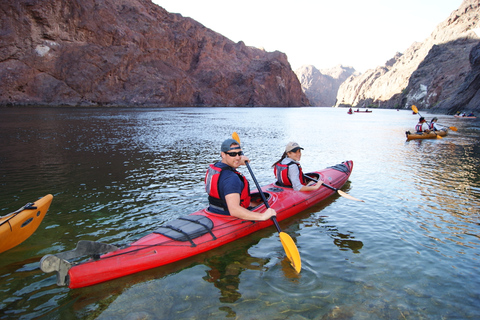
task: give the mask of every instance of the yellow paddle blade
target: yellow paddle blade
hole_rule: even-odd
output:
[[[364,201],[356,198],[340,190],[337,190],[338,194],[348,199],[361,202],[365,202]]]
[[[233,132],[232,134],[232,138],[238,142],[240,145],[240,138],[237,132]]]
[[[275,217],[271,217],[277,228],[282,245],[291,264],[298,274],[300,273],[301,267],[301,261],[299,253],[297,248],[294,242],[291,237],[287,233],[282,232]],[[261,188],[260,188],[256,179],[248,164],[247,162],[247,168],[249,168],[250,173],[257,187],[261,194],[263,194]],[[236,131],[232,133],[232,138],[240,144],[240,138]],[[266,207],[269,208],[268,203],[262,195],[262,197]]]
[[[444,138],[439,135],[437,135],[437,139],[442,139]]]
[[[418,113],[418,108],[414,105],[411,106],[413,112]]]
[[[459,130],[455,127],[453,126],[452,126],[450,127],[449,128],[449,129],[456,132],[457,131]]]
[[[280,239],[285,251],[288,258],[289,259],[291,264],[298,274],[301,270],[301,261],[300,257],[299,252],[292,238],[287,234],[283,232],[280,232],[279,235]]]

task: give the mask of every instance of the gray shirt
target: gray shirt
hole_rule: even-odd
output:
[[[299,170],[297,165],[291,164],[288,168],[288,177],[292,183],[292,186],[295,191],[299,191],[303,186],[303,185],[300,180],[299,175],[300,175]],[[299,163],[298,162],[288,157],[285,157],[281,162],[281,164],[286,165],[292,162],[297,163]]]

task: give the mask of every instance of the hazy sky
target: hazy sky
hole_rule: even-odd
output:
[[[235,42],[244,41],[247,46],[263,47],[267,51],[277,50],[286,53],[293,70],[303,65],[311,64],[320,69],[330,68],[339,64],[352,67],[361,72],[382,65],[398,52],[403,52],[415,41],[422,42],[434,31],[435,27],[460,6],[462,0],[301,0],[294,1],[248,0],[233,1],[227,0],[153,0],[153,2],[163,7],[170,12],[179,13],[186,17],[190,17]]]

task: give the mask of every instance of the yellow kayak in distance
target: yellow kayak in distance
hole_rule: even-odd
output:
[[[428,133],[423,133],[419,134],[415,133],[413,134],[408,131],[406,133],[407,140],[424,139],[437,139],[439,135],[441,137],[447,136],[447,131],[441,130],[440,131],[436,131]]]
[[[36,231],[46,214],[53,199],[53,195],[49,194],[32,203],[28,203],[24,206],[16,211],[1,217],[0,218],[0,253],[8,250],[18,245],[27,239]]]

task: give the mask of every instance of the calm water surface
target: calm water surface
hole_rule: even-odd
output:
[[[406,142],[404,132],[413,128],[419,118],[410,111],[375,110],[370,114],[347,115],[346,109],[314,108],[182,108],[158,109],[2,108],[0,114],[0,215],[4,215],[48,193],[55,195],[49,212],[37,231],[24,243],[0,255],[0,319],[404,319],[480,319],[480,217],[480,119],[470,120],[438,115],[440,123],[459,128],[443,139]],[[205,207],[207,203],[203,182],[206,166],[219,159],[219,145],[234,131],[238,132],[257,178],[262,185],[274,180],[270,165],[280,157],[286,143],[293,139],[305,148],[301,163],[305,171],[321,169],[350,159],[354,161],[353,172],[343,191],[366,201],[359,203],[335,195],[291,219],[281,223],[283,229],[296,241],[302,260],[302,272],[297,276],[288,264],[275,229],[263,230],[249,237],[180,263],[147,271],[91,287],[71,290],[56,286],[55,276],[41,272],[39,265],[41,256],[73,249],[79,240],[92,240],[123,245],[149,233],[162,223]]]

